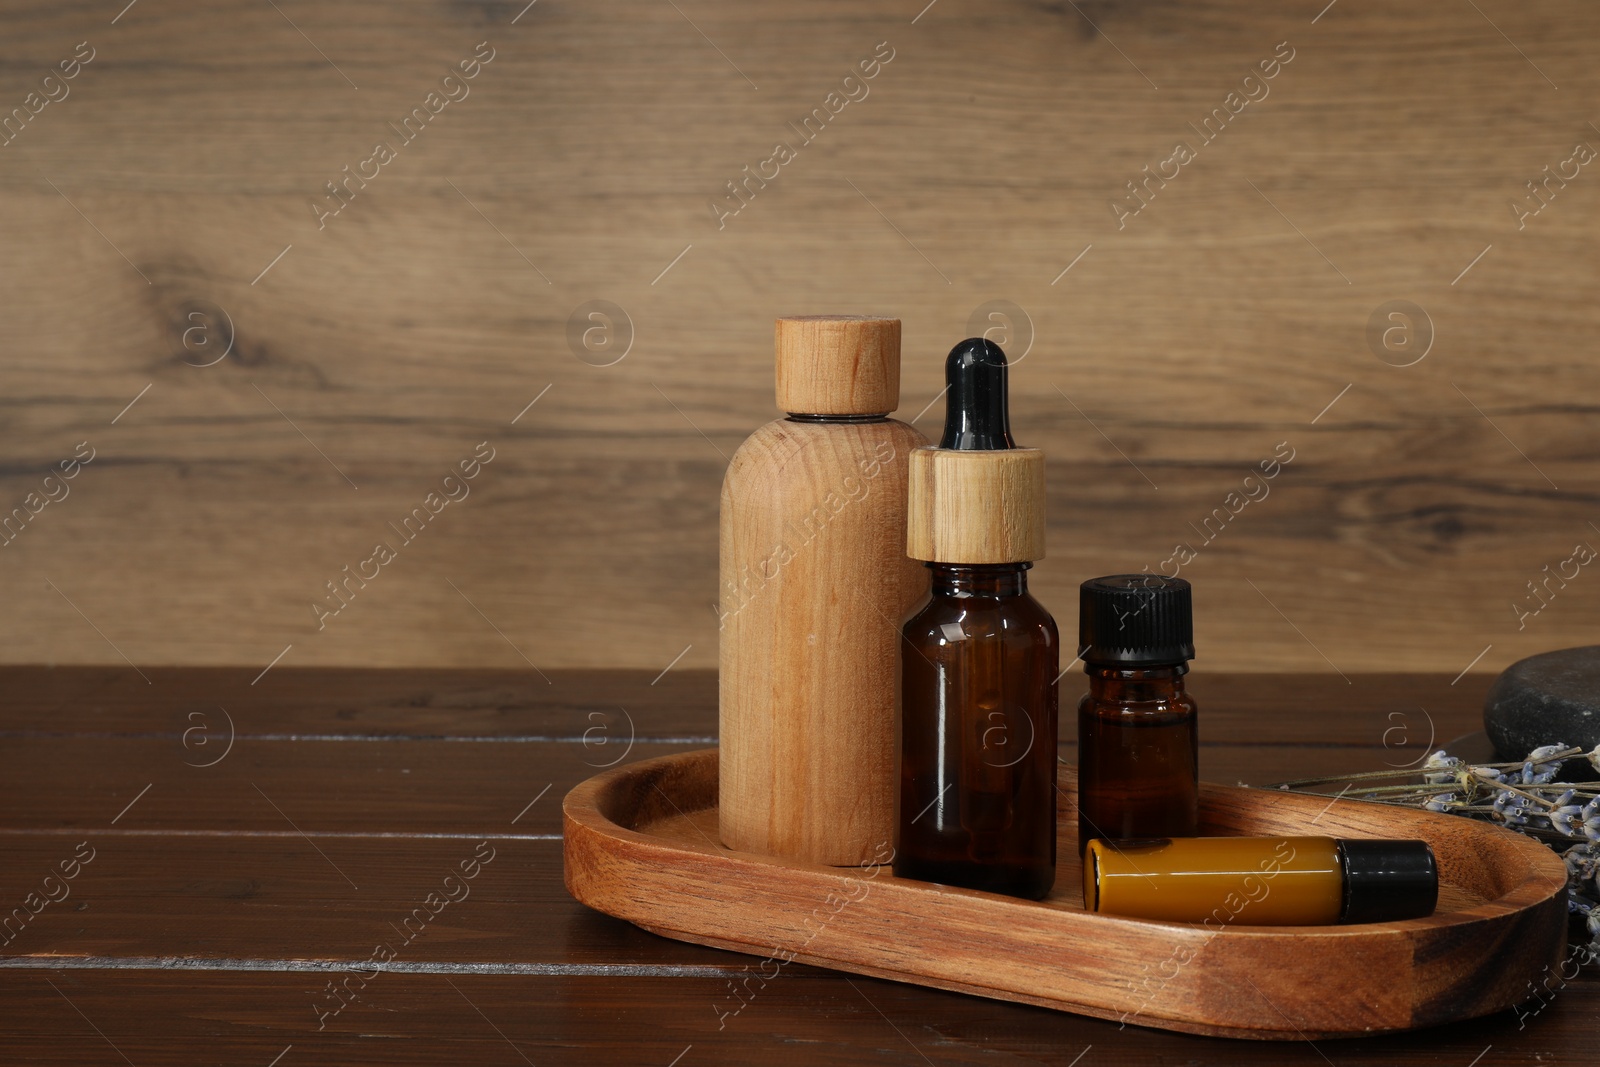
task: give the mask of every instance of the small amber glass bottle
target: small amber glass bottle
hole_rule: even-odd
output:
[[[958,344],[946,363],[950,392],[945,434],[940,446],[912,452],[908,517],[908,554],[925,561],[933,577],[930,597],[902,626],[896,875],[1035,899],[1049,893],[1055,877],[1058,630],[1048,611],[1027,592],[1026,572],[1043,553],[1043,455],[1036,449],[1017,448],[1010,438],[1005,401],[1005,357],[998,347],[980,338]]]
[[[1080,654],[1091,686],[1078,707],[1078,838],[1080,854],[1090,839],[1194,837],[1198,829],[1198,743],[1195,702],[1185,690],[1184,677],[1194,652],[1190,585],[1186,580],[1147,574],[1109,576],[1085,581],[1080,588]]]

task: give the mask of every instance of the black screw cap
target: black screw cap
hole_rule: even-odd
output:
[[[1080,631],[1079,654],[1085,664],[1128,667],[1175,665],[1194,658],[1191,585],[1185,580],[1147,573],[1106,576],[1085,581],[1080,587]]]

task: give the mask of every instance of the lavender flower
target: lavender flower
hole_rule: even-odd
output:
[[[1424,782],[1428,784],[1448,784],[1455,781],[1459,772],[1463,766],[1463,761],[1458,758],[1447,756],[1443,750],[1438,750],[1431,755],[1421,769],[1423,773]],[[1600,746],[1596,746],[1596,753],[1600,755]]]
[[[1546,784],[1554,781],[1559,771],[1562,760],[1561,755],[1567,751],[1567,747],[1563,743],[1536,748],[1529,756],[1523,767],[1522,774],[1523,782],[1527,784]]]
[[[1554,802],[1555,806],[1546,815],[1553,829],[1569,837],[1584,837],[1583,806],[1572,804],[1571,801],[1575,795],[1574,790],[1568,789]]]
[[[1589,897],[1600,898],[1600,885],[1596,885],[1596,877],[1600,872],[1600,859],[1591,845],[1585,844],[1571,847],[1561,855],[1568,872],[1568,884],[1574,900]]]
[[[1528,797],[1508,791],[1502,791],[1496,795],[1492,804],[1491,817],[1511,827],[1526,825],[1528,821],[1528,813],[1533,803]]]

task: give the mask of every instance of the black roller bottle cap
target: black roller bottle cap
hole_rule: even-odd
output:
[[[1347,839],[1339,841],[1339,866],[1344,872],[1344,906],[1339,913],[1340,923],[1386,923],[1431,915],[1438,900],[1438,865],[1426,841],[1368,841]]]
[[[1085,581],[1080,587],[1080,628],[1079,655],[1086,665],[1129,667],[1176,665],[1194,658],[1191,586],[1185,579],[1143,573],[1106,576]]]
[[[939,448],[962,450],[996,450],[1016,448],[1009,429],[1006,356],[998,345],[982,337],[963,340],[950,351],[946,364],[947,397],[946,422]]]
[[[1355,923],[1397,921],[1427,916],[1435,910],[1438,893],[1438,873],[1434,855],[1426,842],[1415,840],[1386,840],[1342,839],[1337,843],[1344,884],[1340,923]]]

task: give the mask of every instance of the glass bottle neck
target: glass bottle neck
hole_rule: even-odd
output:
[[[975,564],[969,565],[928,562],[927,566],[932,573],[932,593],[936,596],[965,597],[992,597],[1025,595],[1027,591],[1026,571],[1032,566],[1030,562],[998,564]]]
[[[1183,677],[1189,669],[1187,662],[1178,664],[1134,668],[1089,664],[1085,664],[1085,671],[1089,678],[1091,697],[1098,701],[1116,703],[1170,700],[1185,693]]]

